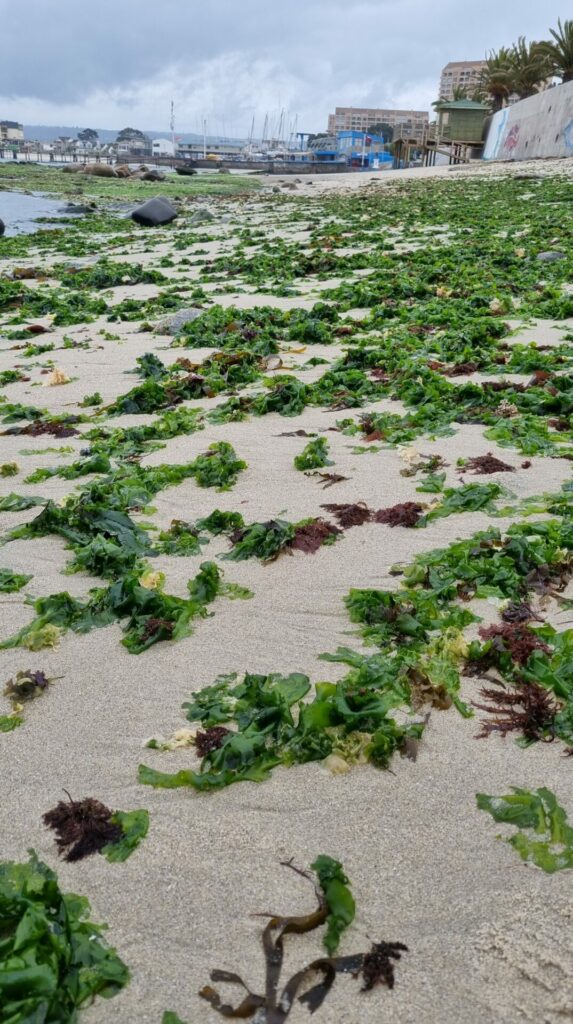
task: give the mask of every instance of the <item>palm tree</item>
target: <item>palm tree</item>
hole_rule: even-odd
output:
[[[490,51],[487,56],[485,66],[482,70],[479,83],[479,91],[490,98],[493,112],[499,111],[513,90],[513,74],[511,66],[511,51],[502,46],[498,51]]]
[[[526,98],[535,94],[541,84],[550,75],[550,68],[549,59],[543,48],[544,44],[535,42],[527,44],[524,37],[520,36],[509,52],[509,63],[512,76],[512,90],[522,99]]]
[[[554,41],[547,41],[539,44],[548,60],[550,73],[560,77],[563,83],[573,80],[573,20],[566,20],[562,23],[558,18],[558,30],[553,29],[549,30]]]
[[[463,87],[457,86],[452,89],[452,101],[458,101],[468,99],[467,90]]]

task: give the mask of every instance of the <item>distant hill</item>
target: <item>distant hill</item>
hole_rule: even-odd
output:
[[[47,142],[52,141],[60,136],[67,136],[75,138],[84,126],[24,125],[24,134],[26,139]],[[204,136],[192,133],[175,132],[177,139],[187,143],[196,143],[202,141]],[[102,129],[97,128],[99,138],[102,143],[114,142],[118,132],[114,130]],[[231,139],[218,136],[207,136],[207,142],[212,144],[224,141],[238,143],[244,143],[244,139]],[[164,131],[146,130],[145,133],[151,138],[171,138],[171,133]]]

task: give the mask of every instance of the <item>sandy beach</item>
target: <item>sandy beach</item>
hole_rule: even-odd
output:
[[[269,779],[206,792],[155,789],[138,783],[139,763],[171,773],[200,764],[190,747],[167,752],[145,749],[145,742],[189,726],[180,705],[223,673],[304,672],[313,683],[342,679],[348,666],[318,660],[341,645],[370,655],[343,603],[351,588],[396,589],[391,567],[495,525],[503,532],[519,514],[493,519],[485,509],[437,519],[425,529],[400,529],[369,522],[310,555],[297,551],[274,560],[219,561],[230,545],[226,536],[214,537],[199,555],[154,557],[152,569],[165,573],[165,591],[182,597],[203,561],[215,560],[227,580],[251,589],[251,600],[217,600],[189,638],[155,645],[136,657],[122,645],[118,623],[80,635],[68,630],[56,647],[33,651],[18,647],[0,652],[1,684],[24,668],[59,677],[46,695],[26,706],[23,725],[0,738],[0,828],[2,859],[25,860],[29,847],[57,871],[62,889],[88,895],[94,919],[109,925],[108,939],[131,970],[131,982],[112,1000],[99,999],[80,1016],[88,1024],[159,1024],[166,1009],[195,1024],[215,1024],[220,1015],[197,995],[214,967],[239,972],[258,993],[265,985],[259,913],[302,913],[314,906],[311,887],[279,863],[289,859],[307,868],[320,852],[340,860],[351,881],[358,913],[343,952],[359,952],[381,938],[408,946],[396,970],[396,987],[360,994],[360,980],[341,976],[313,1019],[318,1024],[482,1024],[559,1024],[573,1018],[573,905],[569,872],[548,875],[521,860],[497,835],[509,832],[476,808],[476,793],[507,794],[512,786],[552,789],[573,820],[569,761],[560,742],[517,746],[513,735],[476,740],[480,719],[431,708],[416,762],[394,755],[388,771],[362,764],[335,776],[321,761],[273,769]],[[363,502],[372,509],[437,497],[415,492],[420,479],[404,476],[404,449],[382,444],[358,455],[363,439],[330,429],[346,416],[403,408],[399,401],[383,398],[356,409],[307,406],[296,417],[248,415],[242,422],[205,423],[203,430],[166,439],[163,449],[144,454],[141,466],[187,463],[215,442],[228,441],[247,466],[231,490],[219,493],[190,479],[155,494],[152,512],[133,512],[133,519],[167,530],[173,520],[195,521],[217,509],[240,512],[248,524],[282,517],[293,523],[324,514],[320,504]],[[338,279],[335,275],[307,275],[282,297],[238,277],[223,287],[206,272],[206,261],[233,254],[245,229],[307,249],[313,232],[341,218],[340,210],[319,206],[333,196],[363,198],[366,216],[370,197],[434,181],[490,182],[514,175],[572,176],[571,160],[514,165],[498,164],[305,178],[291,191],[278,176],[263,179],[260,192],[204,202],[215,218],[203,228],[211,240],[187,238],[185,250],[174,247],[175,233],[139,229],[113,252],[95,235],[93,254],[76,257],[78,267],[92,266],[98,254],[163,272],[169,280],[198,285],[221,307],[310,309]],[[0,371],[25,363],[27,377],[3,389],[8,402],[47,408],[52,415],[82,412],[81,398],[99,390],[105,407],[140,382],[133,372],[138,357],[152,352],[168,365],[181,356],[199,364],[215,349],[170,348],[171,337],[138,320],[110,322],[104,313],[90,322],[54,327],[50,316],[33,318],[51,331],[31,340],[54,342],[55,350],[25,362],[13,349],[7,311],[0,323]],[[485,438],[483,423],[457,423],[451,436],[417,437],[410,445],[419,453],[443,457],[448,488],[476,480],[507,486],[517,501],[558,489],[571,478],[571,461],[535,454],[523,471],[524,453]],[[148,808],[150,833],[125,864],[110,864],[101,855],[67,864],[40,816],[61,799],[65,788],[77,799],[93,795],[113,809]],[[0,557],[2,567],[34,576],[22,591],[2,595],[2,640],[30,622],[33,612],[25,600],[67,591],[78,599],[103,582],[97,577],[63,572],[70,556],[63,538],[52,535],[6,543]],[[79,458],[90,423],[70,438],[2,436],[2,462],[17,462],[19,475],[1,480],[1,492],[60,500],[86,482],[55,477],[33,485],[23,478],[40,466],[64,466]],[[273,380],[288,372],[311,385],[345,352],[349,341],[341,335],[330,345],[281,344],[282,366],[266,375]],[[326,490],[292,465],[307,439],[280,435],[297,429],[328,439],[331,470],[346,478]],[[556,345],[573,329],[573,319],[522,318],[517,308],[506,314],[513,328],[508,344]],[[6,277],[21,266],[46,267],[46,288],[58,283],[52,268],[62,260],[47,249],[1,260],[0,271]],[[317,932],[284,940],[289,974],[321,954]],[[488,452],[510,464],[516,471],[475,478],[462,474],[456,462]],[[154,298],[165,285],[125,284],[106,292],[108,304]],[[2,533],[34,518],[39,509],[2,513]],[[48,388],[41,364],[49,358],[71,381]],[[122,415],[100,420],[115,428],[153,421],[153,415]],[[336,252],[357,252],[378,241],[348,237],[336,242]],[[463,676],[460,694],[468,704],[477,699],[481,680]],[[224,393],[184,404],[209,411],[229,397]],[[498,621],[498,606],[479,601],[483,622]],[[69,445],[65,455],[22,454],[22,449],[46,449]],[[295,1004],[288,1024],[307,1022],[308,1008]],[[369,311],[340,308],[343,325]],[[354,271],[347,280],[368,282],[372,267]],[[198,206],[182,203],[179,226]],[[554,621],[565,629],[571,612],[559,611]],[[506,374],[506,378],[525,383],[532,374]],[[65,338],[90,346],[61,348]],[[328,363],[304,367],[311,356]],[[407,267],[409,236],[401,257]]]

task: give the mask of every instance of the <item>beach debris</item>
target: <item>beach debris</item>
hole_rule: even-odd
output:
[[[307,437],[311,438],[316,436],[316,433],[309,432],[303,429],[299,429],[292,431],[286,431],[274,436],[279,437]]]
[[[58,386],[70,383],[71,379],[64,371],[55,367],[44,382],[44,386]]]
[[[149,825],[149,813],[145,810],[126,812],[113,811],[96,799],[89,797],[76,802],[66,791],[69,801],[61,801],[53,808],[42,816],[44,824],[56,832],[56,842],[59,851],[67,862],[74,862],[96,853],[102,853],[112,862],[119,862],[127,859],[147,834]]]
[[[399,503],[393,506],[381,509],[375,512],[373,516],[373,521],[393,527],[400,526],[408,528],[414,528],[418,523],[426,506],[416,502],[408,501],[409,502]]]
[[[8,462],[0,465],[0,477],[4,478],[14,476],[18,474],[19,470],[18,464],[14,462]]]
[[[154,197],[132,211],[131,215],[131,219],[143,226],[161,226],[172,222],[178,215],[177,211],[168,200],[163,197]]]
[[[0,918],[2,922],[2,945],[0,951],[0,976],[2,980],[2,1019],[13,1023],[28,1021],[56,1021],[60,1024],[73,1024],[78,1018],[78,1010],[91,1003],[98,994],[110,999],[129,982],[129,971],[116,952],[101,936],[106,927],[89,919],[90,905],[86,897],[61,892],[56,874],[31,850],[28,862],[0,861]]]
[[[14,678],[10,678],[5,685],[3,694],[9,698],[16,709],[20,712],[22,703],[31,701],[44,694],[52,682],[63,677],[48,677],[42,670],[19,670]]]
[[[550,874],[560,870],[573,868],[573,828],[568,823],[566,811],[557,801],[556,794],[544,787],[532,791],[512,786],[512,793],[499,796],[493,796],[482,793],[475,794],[478,808],[487,811],[496,822],[515,826],[518,831],[505,840],[519,855],[524,862],[533,864]]]
[[[305,916],[261,915],[270,918],[262,936],[266,978],[265,995],[256,994],[249,989],[240,975],[224,970],[213,970],[210,975],[211,982],[240,985],[246,994],[236,1008],[223,1002],[217,990],[211,985],[204,986],[199,993],[222,1017],[252,1019],[265,1024],[284,1024],[297,1000],[312,1013],[319,1009],[330,992],[337,975],[346,974],[362,979],[361,992],[368,992],[381,983],[391,990],[395,983],[394,965],[407,950],[405,944],[398,942],[373,943],[367,952],[344,956],[335,956],[342,932],[349,927],[355,917],[355,906],[347,878],[340,862],[321,854],[312,865],[318,884],[314,883],[317,906]],[[307,934],[324,925],[326,929],[323,941],[328,954],[315,960],[295,972],[279,991],[285,951],[285,935]],[[310,872],[297,868],[292,861],[281,862],[300,876],[313,882]],[[315,980],[317,975],[321,976],[320,982]]]
[[[316,477],[321,484],[323,490],[329,488],[335,484],[341,482],[348,480],[349,478],[340,474],[325,472],[321,472],[318,470],[314,470],[310,471],[306,471],[305,475],[309,477]]]

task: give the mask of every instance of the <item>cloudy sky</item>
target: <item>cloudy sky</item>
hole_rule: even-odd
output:
[[[488,49],[513,42],[520,34],[530,39],[543,38],[559,16],[568,16],[563,4],[549,0],[483,0],[470,4],[454,0],[209,0],[27,0],[0,0],[0,117],[30,124],[51,124],[118,129],[128,124],[145,129],[168,130],[170,99],[175,100],[176,131],[198,132],[205,117],[209,134],[246,135],[255,116],[255,135],[260,135],[266,111],[276,130],[281,109],[285,108],[287,129],[311,131],[324,130],[328,112],[338,105],[427,109],[436,97],[440,69],[449,60],[480,59]]]

